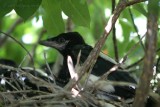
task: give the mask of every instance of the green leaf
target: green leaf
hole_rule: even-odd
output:
[[[15,9],[16,13],[25,20],[26,20],[34,14],[39,7],[42,1],[43,0],[18,0],[17,5],[16,3]]]
[[[81,26],[90,27],[90,17],[88,7],[86,1],[84,3],[84,0],[83,1],[81,0],[61,0],[61,7],[64,13],[72,19],[74,23]]]
[[[149,1],[148,8],[148,9],[150,12],[151,13],[155,15],[158,15],[160,13],[158,12],[159,10],[160,5],[159,7],[160,1],[159,0],[155,0],[153,1]]]
[[[15,6],[17,2],[17,0],[0,0],[0,18],[1,18],[12,10]]]
[[[43,18],[44,25],[47,30],[48,33],[52,35],[56,35],[60,33],[64,32],[65,28],[64,29],[64,24],[61,14],[60,1],[58,0],[43,0],[42,5],[42,6],[44,10],[42,18]]]
[[[133,8],[145,16],[147,16],[147,13],[145,9],[143,4],[139,3],[140,4],[133,5]]]
[[[107,19],[103,16],[105,16],[104,13],[105,13],[101,7],[94,5],[95,8],[96,6],[96,8],[93,13],[92,18],[91,29],[95,39],[98,40],[96,39],[100,39],[98,38],[102,35],[102,31],[103,32],[105,27],[105,23],[104,23],[106,20]]]

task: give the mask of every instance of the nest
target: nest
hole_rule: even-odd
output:
[[[70,81],[63,87],[60,87],[56,82],[54,78],[54,76],[51,80],[49,76],[45,76],[43,77],[36,74],[37,70],[33,69],[31,70],[27,69],[17,68],[10,66],[0,64],[0,68],[7,70],[7,72],[11,72],[11,75],[8,77],[1,76],[1,81],[5,79],[5,84],[1,83],[0,90],[1,90],[0,95],[0,105],[1,107],[5,106],[10,107],[59,107],[129,107],[133,101],[132,99],[126,100],[123,99],[118,96],[113,95],[105,92],[104,91],[104,90],[100,88],[105,84],[120,85],[132,85],[129,83],[121,83],[110,81],[105,81],[101,80],[91,85],[87,85],[88,78],[82,79],[86,82],[81,83],[78,79],[78,75],[72,73]],[[107,96],[111,96],[112,100],[107,97]],[[48,79],[45,78],[48,77]]]

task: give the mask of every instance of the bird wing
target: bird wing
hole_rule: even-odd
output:
[[[101,76],[102,75],[114,66],[116,63],[113,59],[109,57],[104,55],[104,54],[101,53],[98,58],[96,62],[92,71],[92,75],[93,74],[97,76]],[[90,53],[93,48],[90,46],[86,44],[82,44],[84,45],[78,45],[74,46],[71,50],[71,56],[74,63],[76,63],[78,55],[81,49],[80,64],[84,63],[85,59],[86,60]]]

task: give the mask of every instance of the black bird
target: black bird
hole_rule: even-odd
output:
[[[63,33],[58,35],[58,36],[42,41],[38,42],[42,45],[54,48],[60,52],[63,55],[64,59],[62,69],[59,74],[58,78],[65,81],[65,83],[64,85],[69,81],[70,77],[70,76],[67,64],[67,57],[70,56],[71,56],[72,59],[75,66],[77,59],[78,54],[80,51],[81,49],[80,64],[81,64],[86,60],[89,54],[93,48],[85,43],[84,39],[82,37],[79,33],[75,32],[69,32],[67,33]],[[99,56],[96,63],[95,64],[91,73],[92,74],[95,76],[101,76],[110,69],[116,64],[117,64],[114,60],[109,57],[106,56],[106,58]],[[135,89],[134,87],[126,86],[114,86],[114,88],[111,92],[112,94],[120,97],[125,99],[129,98],[133,98],[135,94]],[[128,82],[136,84],[136,81],[128,74],[130,73],[125,72],[120,68],[119,68],[120,70],[119,71],[115,71],[109,74],[108,79],[108,80],[119,81]]]
[[[0,67],[0,76],[6,79],[1,79],[0,77],[0,89],[2,85],[3,88],[4,86],[4,91],[15,91],[17,89],[22,90],[25,86],[26,88],[27,89],[38,90],[38,89],[42,91],[51,92],[46,89],[48,88],[42,87],[37,87],[35,83],[34,85],[26,76],[20,76],[20,75],[17,71],[11,70],[10,70],[3,68]],[[46,76],[36,70],[29,69],[29,67],[27,68],[24,68],[24,67],[20,69],[31,74],[32,75],[37,77],[46,81],[52,82],[53,84],[53,80],[52,80]],[[0,59],[0,64],[6,65],[12,67],[18,68],[17,64],[14,61],[6,59]],[[35,71],[36,72],[37,75],[35,75]],[[8,84],[9,81],[10,84]],[[6,82],[7,80],[8,82]]]
[[[17,71],[7,69],[3,68],[0,67],[0,76],[3,77],[3,78],[4,79],[0,78],[0,86],[4,86],[6,91],[7,90],[13,91],[15,89],[12,87],[13,85],[14,87],[19,88],[18,86],[19,85],[20,86],[19,84],[17,85],[16,83],[15,85],[15,82],[16,81],[17,83],[19,83],[16,79],[18,77],[16,75]],[[7,65],[8,66],[17,67],[16,63],[14,61],[7,59],[5,59],[1,58],[0,60],[0,64]],[[8,83],[6,82],[7,80],[10,84],[8,84]],[[14,81],[13,82],[13,78],[15,80],[15,81]],[[9,85],[12,84],[12,86],[11,85]]]

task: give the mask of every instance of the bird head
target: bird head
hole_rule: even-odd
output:
[[[57,49],[60,53],[64,54],[68,52],[68,50],[72,48],[73,46],[81,44],[85,44],[85,43],[81,35],[77,32],[69,32],[67,33],[62,33],[55,37],[50,38],[46,40],[45,40],[38,42],[42,45],[50,47]]]

